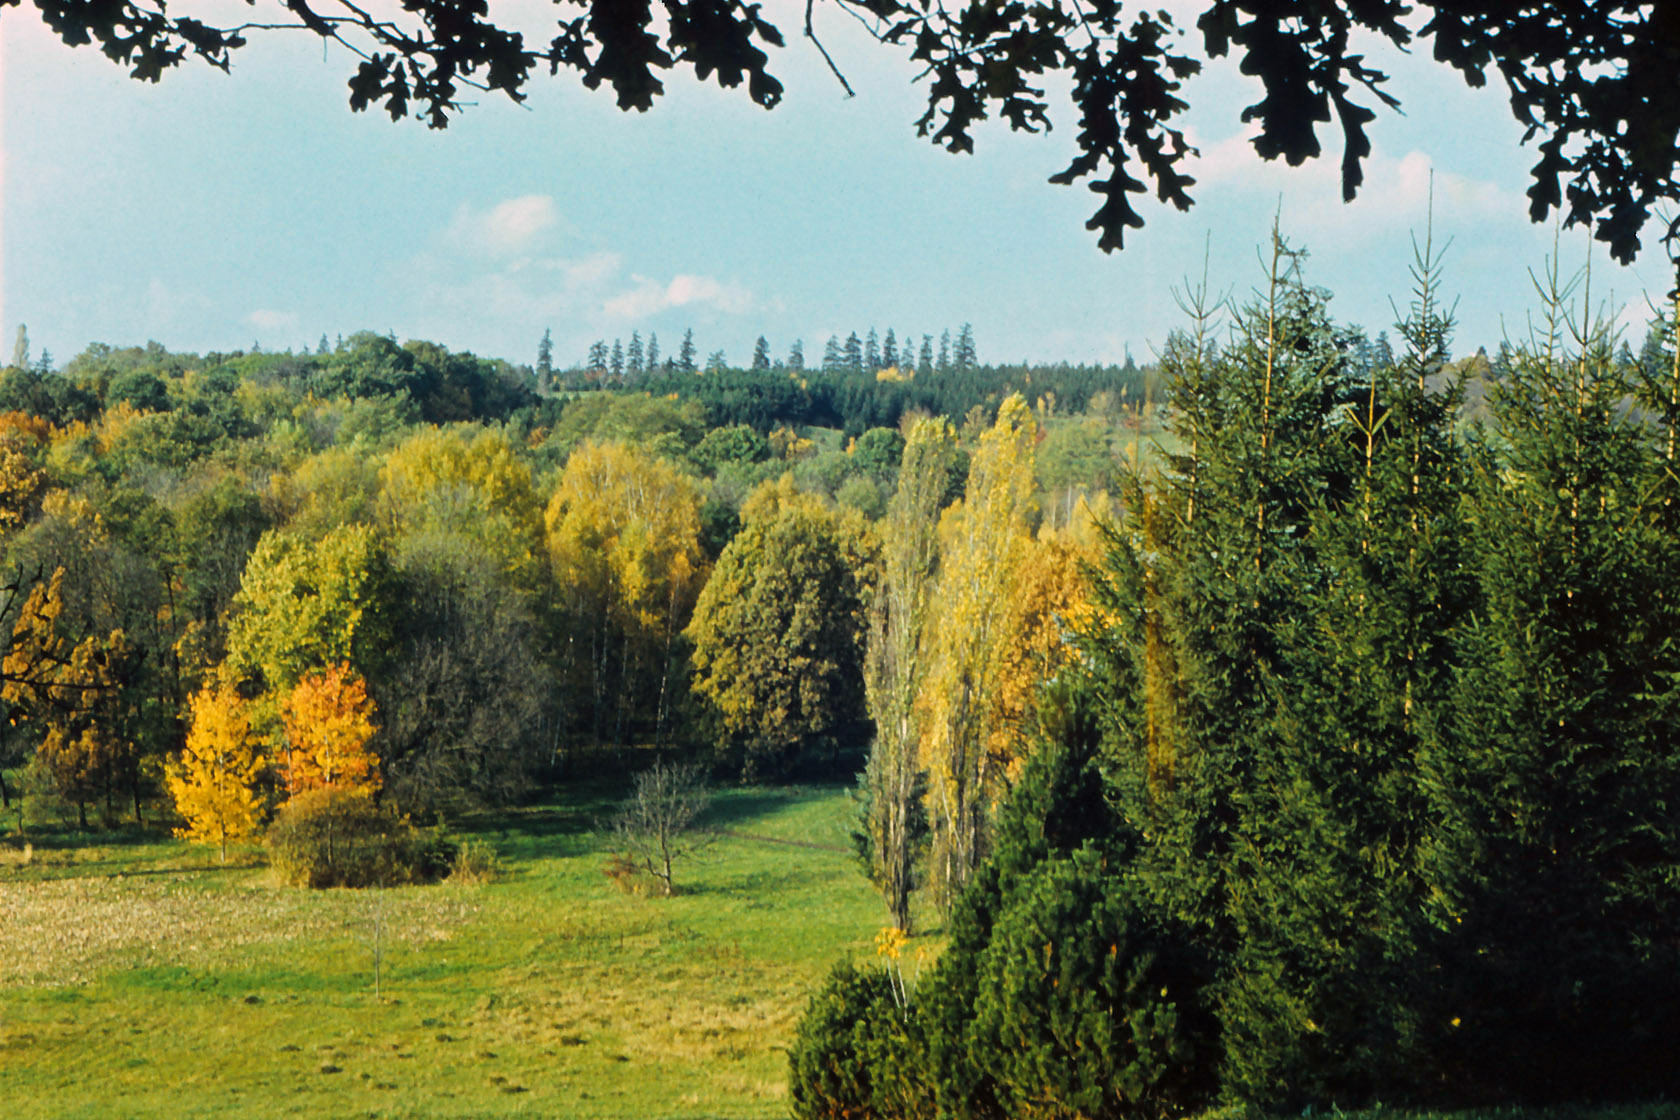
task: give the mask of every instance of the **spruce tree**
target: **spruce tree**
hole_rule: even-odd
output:
[[[788,370],[802,372],[805,368],[805,362],[803,350],[803,344],[801,339],[795,339],[790,348],[787,363]]]
[[[842,361],[846,372],[856,374],[864,373],[864,352],[862,344],[855,331],[849,334],[844,344]]]
[[[879,337],[875,328],[871,327],[868,332],[864,348],[863,367],[866,372],[875,372],[883,367],[882,355]]]
[[[1481,601],[1476,624],[1459,635],[1462,668],[1453,690],[1449,742],[1423,758],[1437,826],[1423,860],[1438,958],[1431,1013],[1440,1061],[1480,1088],[1506,1098],[1535,1099],[1673,1092],[1680,1084],[1672,1043],[1680,1027],[1680,897],[1671,878],[1680,861],[1680,756],[1673,748],[1680,657],[1671,637],[1680,625],[1680,526],[1665,385],[1630,385],[1616,368],[1609,329],[1569,310],[1575,292],[1553,265],[1542,282],[1548,305],[1533,338],[1514,349],[1509,372],[1494,400],[1494,432],[1478,453],[1470,498],[1472,532],[1469,562]],[[1666,422],[1654,430],[1625,406],[1639,396]]]
[[[838,339],[831,334],[825,344],[822,370],[827,373],[836,374],[844,372],[845,362],[843,349]]]
[[[941,333],[938,355],[935,368],[938,373],[943,375],[949,372],[951,368],[951,343],[950,332],[948,328]]]
[[[955,367],[960,373],[971,373],[978,367],[977,351],[971,324],[964,322],[960,328],[953,356]]]
[[[1242,938],[1231,956],[1224,992],[1226,1084],[1239,1097],[1282,1105],[1357,1103],[1412,1094],[1429,1069],[1423,910],[1427,888],[1416,869],[1427,819],[1418,759],[1438,744],[1446,694],[1458,668],[1452,640],[1474,606],[1464,564],[1465,528],[1458,510],[1466,469],[1453,427],[1462,397],[1455,382],[1443,381],[1451,324],[1439,297],[1440,272],[1427,237],[1414,266],[1414,299],[1408,317],[1397,326],[1405,347],[1397,361],[1359,368],[1356,335],[1344,339],[1342,368],[1356,372],[1353,383],[1327,379],[1333,397],[1317,490],[1298,548],[1310,560],[1294,590],[1295,611],[1270,627],[1276,658],[1272,710],[1261,717],[1237,867],[1242,889],[1229,891],[1230,923]]]
[[[881,362],[883,368],[895,368],[899,366],[899,358],[897,340],[894,330],[889,328],[882,345]]]
[[[647,371],[647,361],[643,343],[640,337],[639,331],[633,331],[631,339],[627,349],[626,362],[626,372],[632,379],[638,378]]]
[[[645,362],[647,371],[651,374],[657,372],[660,368],[660,351],[656,332],[650,332],[646,352]]]
[[[693,331],[690,327],[685,333],[678,355],[676,368],[681,372],[688,373],[694,373],[697,367],[696,362],[697,352],[693,337]]]
[[[924,377],[932,374],[934,370],[932,335],[923,334],[917,365],[917,374]]]
[[[751,366],[752,370],[766,370],[770,368],[769,344],[764,336],[760,334],[755,343]]]
[[[1344,822],[1338,799],[1358,805],[1339,751],[1320,769],[1322,714],[1335,709],[1335,675],[1317,659],[1346,634],[1322,635],[1307,604],[1327,576],[1314,528],[1341,522],[1323,511],[1350,495],[1355,462],[1348,445],[1350,335],[1332,326],[1322,294],[1301,282],[1298,257],[1275,235],[1270,267],[1257,301],[1230,311],[1231,339],[1220,347],[1212,335],[1221,310],[1193,297],[1194,328],[1171,336],[1161,356],[1171,428],[1180,448],[1157,477],[1146,466],[1128,485],[1125,520],[1115,536],[1100,600],[1116,623],[1093,652],[1113,690],[1116,791],[1148,837],[1134,865],[1142,890],[1159,902],[1162,920],[1183,924],[1218,964],[1211,988],[1222,1014],[1223,1079],[1239,1099],[1284,1105],[1320,1100],[1327,1080],[1349,1071],[1342,1054],[1333,1054],[1323,1077],[1313,1048],[1351,1046],[1344,1034],[1329,1043],[1311,1023],[1347,1023],[1368,1007],[1351,1000],[1345,1016],[1334,1017],[1357,984],[1347,973],[1318,967],[1381,958],[1381,939],[1350,937],[1373,912],[1359,814]]]
[[[612,347],[609,363],[609,368],[611,375],[615,381],[622,381],[625,368],[625,359],[624,348],[621,340],[615,338]]]
[[[551,390],[554,370],[552,358],[553,348],[551,330],[546,328],[537,350],[536,369],[539,391],[545,393]],[[325,341],[323,336],[323,346]]]

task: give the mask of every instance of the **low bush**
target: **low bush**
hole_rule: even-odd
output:
[[[975,1054],[1002,1116],[1113,1119],[1180,1114],[1204,1106],[1212,1095],[1217,1027],[1205,1003],[1205,974],[1183,936],[1172,936],[1141,910],[1124,880],[1106,869],[1094,852],[1047,860],[1015,887],[978,959],[978,999],[961,1041]]]
[[[913,1120],[934,1115],[933,1090],[926,1078],[926,1059],[913,1004],[906,1003],[889,972],[881,968],[860,970],[848,962],[838,965],[812,999],[789,1050],[789,1092],[792,1114],[799,1120]]]
[[[267,832],[266,841],[272,865],[287,884],[317,888],[383,886],[437,880],[449,872],[456,852],[439,830],[419,830],[407,818],[375,803],[367,791],[325,788],[297,795],[280,810]]]
[[[457,848],[449,870],[448,879],[453,883],[476,886],[495,881],[502,875],[502,864],[493,847],[485,842],[468,839],[461,842]]]

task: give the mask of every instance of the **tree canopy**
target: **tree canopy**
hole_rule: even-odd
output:
[[[975,125],[995,115],[1029,133],[1051,127],[1048,74],[1069,77],[1079,152],[1053,182],[1085,181],[1103,200],[1087,224],[1106,251],[1122,247],[1124,232],[1144,224],[1130,197],[1150,190],[1182,211],[1192,204],[1191,146],[1174,122],[1188,106],[1186,84],[1209,61],[1234,55],[1264,91],[1240,116],[1260,128],[1252,143],[1260,157],[1299,164],[1324,152],[1320,125],[1341,131],[1343,196],[1352,199],[1362,183],[1376,106],[1401,107],[1366,51],[1379,40],[1404,51],[1427,39],[1434,57],[1480,88],[1493,70],[1508,88],[1513,113],[1539,147],[1528,195],[1534,221],[1561,211],[1565,225],[1588,224],[1619,260],[1631,261],[1653,211],[1680,201],[1676,137],[1680,132],[1680,11],[1670,4],[1614,0],[1509,3],[1498,0],[1307,0],[1206,0],[1191,29],[1165,10],[1128,9],[1117,0],[974,0],[950,5],[911,0],[832,0],[832,7],[859,18],[879,41],[922,65],[928,108],[915,124],[919,135],[956,153],[973,149]],[[224,70],[254,34],[300,29],[345,46],[356,60],[348,85],[351,109],[379,106],[396,119],[412,116],[440,129],[464,106],[463,90],[497,91],[521,102],[536,72],[574,71],[588,89],[610,86],[620,108],[646,111],[665,89],[664,74],[683,66],[770,109],[783,97],[768,51],[785,46],[783,31],[763,18],[763,5],[742,0],[565,0],[546,43],[491,17],[488,3],[405,0],[401,14],[384,15],[345,0],[283,0],[254,6],[249,19],[217,25],[167,11],[163,0],[31,0],[51,29],[72,46],[94,44],[138,79],[153,80],[191,56]],[[802,28],[832,69],[810,0]],[[1669,217],[1663,240],[1680,252],[1680,217]]]

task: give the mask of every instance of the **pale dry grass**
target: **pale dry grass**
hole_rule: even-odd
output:
[[[385,936],[394,944],[417,945],[450,939],[479,908],[459,892],[420,888],[386,891],[382,899],[371,892],[342,890],[310,892],[258,884],[214,889],[167,875],[154,877],[64,878],[34,881],[0,881],[0,987],[82,984],[106,970],[202,963],[221,959],[227,952],[254,945],[361,934],[368,925],[372,906],[384,907]]]

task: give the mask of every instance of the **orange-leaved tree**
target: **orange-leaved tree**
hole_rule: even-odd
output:
[[[382,784],[378,757],[367,747],[376,730],[374,706],[362,677],[347,664],[340,661],[324,670],[304,675],[286,698],[281,711],[286,741],[284,775],[288,796],[322,788],[373,793]]]
[[[258,823],[262,805],[255,785],[266,763],[260,749],[260,738],[252,728],[248,706],[231,685],[212,683],[195,694],[190,701],[192,721],[183,752],[166,769],[166,785],[185,824],[176,834],[195,841],[219,843],[221,859],[225,864],[228,841],[250,834]]]

